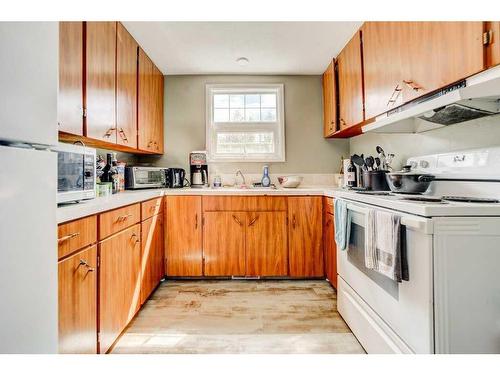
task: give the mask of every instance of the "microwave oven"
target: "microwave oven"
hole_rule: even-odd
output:
[[[125,167],[125,188],[128,189],[157,188],[162,188],[166,186],[166,181],[165,168],[155,167],[149,167],[134,166],[130,167]]]
[[[58,177],[57,203],[78,202],[82,200],[95,198],[96,184],[96,150],[88,147],[73,144],[59,143],[55,149],[58,155],[57,159]]]

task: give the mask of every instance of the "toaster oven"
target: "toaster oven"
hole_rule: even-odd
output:
[[[125,167],[125,189],[159,188],[166,187],[166,181],[165,168],[155,167],[149,167],[136,166],[132,167]]]

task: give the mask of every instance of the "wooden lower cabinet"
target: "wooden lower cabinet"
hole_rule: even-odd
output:
[[[207,212],[204,214],[203,249],[204,271],[204,276],[241,276],[245,275],[245,226],[246,222],[245,213],[237,212]]]
[[[325,211],[323,219],[323,243],[324,249],[325,271],[326,276],[330,283],[333,287],[337,288],[337,270],[336,249],[336,245],[334,235],[334,215]]]
[[[246,242],[246,276],[288,276],[288,252],[287,239],[286,212],[282,211],[280,212],[253,212],[247,213]]]
[[[93,245],[63,260],[58,263],[58,314],[59,336],[59,353],[75,353],[96,354],[97,348],[97,246]]]
[[[140,291],[141,297],[140,304],[144,304],[151,293],[160,282],[164,275],[164,236],[163,215],[156,215],[145,220],[141,224],[141,286]]]
[[[202,225],[201,196],[166,196],[165,225],[165,250],[166,276],[203,276],[202,257]]]
[[[140,223],[131,227],[108,238],[99,244],[99,324],[100,354],[108,351],[113,343],[133,317],[140,307],[140,291],[141,232]]]
[[[292,277],[320,277],[324,276],[323,250],[322,235],[322,197],[318,196],[306,197],[288,197],[289,241],[289,275]]]

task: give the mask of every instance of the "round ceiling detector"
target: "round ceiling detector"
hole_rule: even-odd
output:
[[[236,60],[236,61],[240,66],[244,66],[248,65],[249,61],[248,58],[244,57],[241,57]]]

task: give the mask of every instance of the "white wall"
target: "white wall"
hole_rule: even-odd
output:
[[[394,165],[397,169],[404,165],[408,157],[459,150],[492,146],[500,146],[500,116],[498,116],[487,117],[426,132],[417,134],[391,134],[369,133],[358,136],[350,139],[350,154],[358,153],[356,154],[364,153],[365,156],[370,155],[376,156],[375,146],[379,145],[382,146],[386,153],[393,153],[396,155]]]
[[[205,84],[210,83],[284,83],[285,110],[286,162],[269,164],[271,173],[329,174],[338,173],[341,155],[348,156],[349,141],[340,139],[334,140],[324,140],[322,133],[323,121],[321,76],[264,76],[220,75],[185,75],[183,76],[165,76],[165,87],[164,117],[165,125],[165,153],[162,157],[148,156],[138,156],[140,162],[150,162],[159,166],[188,168],[188,156],[191,151],[205,149]],[[216,168],[219,173],[233,173],[239,168],[245,173],[261,173],[263,163],[215,163],[209,166],[209,173],[212,177]]]

